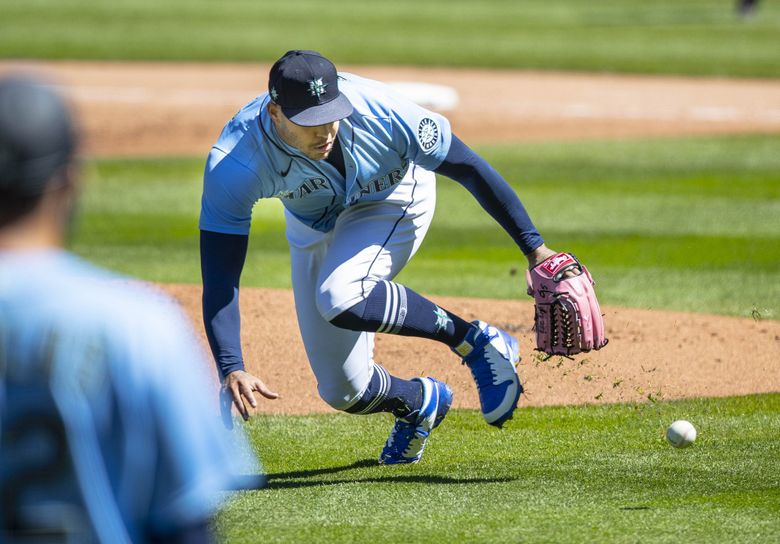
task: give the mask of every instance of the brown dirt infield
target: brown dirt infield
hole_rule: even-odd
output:
[[[483,319],[514,333],[520,340],[523,359],[519,368],[527,391],[522,401],[523,406],[644,401],[692,397],[737,395],[780,390],[780,322],[673,312],[603,307],[610,342],[604,350],[579,355],[572,359],[554,357],[545,361],[533,351],[533,304],[525,301],[433,297],[438,304],[468,319]],[[331,410],[317,396],[315,380],[309,368],[298,331],[291,291],[243,288],[241,294],[244,352],[249,371],[255,371],[282,398],[261,403],[261,411],[288,414]],[[388,335],[377,335],[375,359],[399,376],[432,375],[447,382],[455,391],[454,407],[478,408],[478,400],[470,373],[446,347],[426,340]],[[165,289],[179,300],[200,329],[199,287],[189,285],[166,285]]]
[[[460,107],[447,113],[456,132],[467,141],[481,143],[540,139],[780,132],[780,81],[707,79],[418,68],[341,67],[346,70],[385,81],[418,81],[454,86],[460,97]],[[557,357],[545,361],[534,355],[530,328],[533,312],[531,302],[437,297],[436,302],[469,319],[480,318],[515,332],[521,340],[523,361],[519,370],[528,390],[521,404],[528,406],[639,401],[780,391],[780,322],[673,312],[604,307],[610,344],[603,350],[569,359]],[[96,156],[205,155],[229,116],[263,88],[268,65],[165,63],[26,62],[0,61],[0,73],[20,69],[41,71],[65,89],[77,109],[83,128],[86,154]],[[279,400],[261,402],[261,411],[289,414],[331,410],[319,399],[298,334],[290,291],[243,288],[241,295],[244,349],[249,368],[282,396]],[[400,376],[430,374],[446,380],[454,388],[456,407],[477,407],[477,397],[468,372],[445,347],[425,340],[378,335],[376,359]],[[200,290],[198,286],[166,285],[192,318],[204,344],[199,305]]]

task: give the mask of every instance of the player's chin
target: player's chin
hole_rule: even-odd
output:
[[[306,154],[311,160],[322,160],[326,159],[329,155],[331,150],[329,149],[326,151],[316,150],[316,149]]]

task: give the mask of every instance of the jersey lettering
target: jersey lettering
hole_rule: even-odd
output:
[[[302,185],[293,190],[281,191],[274,196],[283,199],[293,200],[302,198],[312,193],[321,189],[329,189],[328,181],[323,178],[317,177],[315,178],[309,178],[305,179]]]
[[[3,528],[0,532],[21,538],[28,535],[45,536],[52,541],[68,541],[68,534],[76,533],[83,537],[90,532],[90,522],[79,493],[69,493],[58,496],[58,489],[73,489],[76,480],[68,447],[65,428],[50,391],[46,387],[28,386],[10,389],[8,402],[14,404],[11,417],[3,422],[1,441],[3,445],[3,458],[0,485],[2,492]],[[25,496],[29,492],[42,494],[47,500],[31,500]]]
[[[6,374],[6,406],[0,408],[0,444],[2,451],[0,462],[0,502],[3,506],[1,537],[4,533],[19,538],[33,535],[54,542],[76,540],[86,537],[90,524],[80,493],[75,491],[77,481],[68,444],[65,426],[52,392],[46,384],[51,380],[52,367],[58,342],[59,334],[53,331],[47,339],[41,339],[40,355],[33,361],[27,361],[29,367],[35,368],[34,380],[18,365],[11,365]]]
[[[359,193],[353,194],[349,200],[349,205],[354,205],[363,196],[370,194],[382,192],[393,187],[401,182],[405,176],[409,167],[409,163],[408,159],[404,159],[400,167],[392,170],[386,174],[378,178],[373,179],[363,186]]]

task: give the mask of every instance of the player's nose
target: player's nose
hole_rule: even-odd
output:
[[[335,123],[330,123],[328,124],[316,126],[314,132],[316,137],[323,139],[330,139],[331,136],[335,134]]]

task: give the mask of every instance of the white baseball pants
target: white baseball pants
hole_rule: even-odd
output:
[[[358,400],[369,384],[373,371],[374,333],[352,331],[332,326],[329,320],[367,297],[377,282],[394,278],[417,251],[432,221],[435,207],[435,174],[411,164],[406,176],[385,200],[359,203],[341,213],[332,232],[324,233],[309,228],[286,211],[286,233],[290,248],[292,280],[298,322],[310,365],[316,377],[321,398],[335,409],[344,410]]]

